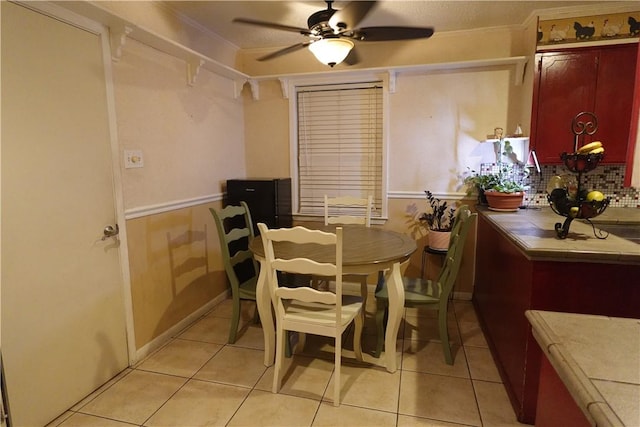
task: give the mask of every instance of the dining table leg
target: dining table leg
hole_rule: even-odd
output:
[[[271,299],[266,281],[266,273],[267,269],[263,263],[264,260],[256,257],[261,266],[257,281],[256,290],[256,303],[263,331],[264,339],[264,348],[265,352],[264,361],[264,366],[270,366],[274,364],[275,352],[275,334],[274,319],[272,313]]]
[[[388,313],[388,321],[385,334],[385,355],[387,371],[391,373],[395,372],[397,368],[396,346],[398,330],[402,319],[402,315],[404,307],[404,291],[402,277],[400,269],[400,263],[396,262],[392,266],[387,283],[388,300],[389,304]]]

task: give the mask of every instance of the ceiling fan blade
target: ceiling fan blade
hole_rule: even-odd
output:
[[[341,9],[336,11],[331,17],[328,22],[330,27],[336,31],[355,28],[359,23],[370,11],[375,5],[377,1],[352,1]]]
[[[407,27],[385,26],[381,26],[379,27],[370,27],[355,29],[350,32],[353,34],[347,36],[362,41],[382,41],[405,40],[431,37],[434,33],[434,29],[429,27],[422,28],[418,27]]]
[[[240,23],[258,26],[270,28],[280,30],[299,33],[305,35],[310,35],[312,34],[310,30],[305,28],[289,26],[280,24],[263,21],[246,18],[237,18],[233,19],[233,23]]]
[[[289,46],[284,48],[256,59],[259,61],[264,61],[272,59],[286,54],[291,53],[304,48],[311,44],[311,42],[305,42]]]

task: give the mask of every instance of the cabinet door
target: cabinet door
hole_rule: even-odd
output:
[[[602,141],[606,149],[603,163],[625,163],[627,149],[629,142],[633,101],[636,61],[638,45],[634,43],[607,48],[603,48],[600,52],[594,113],[598,119],[598,132],[593,135],[593,139]]]
[[[534,108],[535,121],[532,136],[534,146],[540,163],[561,163],[560,153],[573,151],[574,142],[575,138],[571,130],[572,119],[580,112],[593,110],[593,102],[596,88],[597,68],[597,52],[591,50],[586,52],[546,53],[538,55],[538,85],[537,102]]]

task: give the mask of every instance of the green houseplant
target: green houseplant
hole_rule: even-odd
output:
[[[483,191],[490,209],[495,210],[516,211],[523,202],[525,186],[523,180],[527,173],[527,169],[517,168],[512,164],[498,163],[498,171],[491,176],[491,186]]]
[[[435,197],[430,191],[425,190],[425,192],[429,207],[428,211],[421,214],[418,219],[422,222],[426,223],[429,230],[428,239],[428,244],[432,249],[439,250],[448,250],[449,240],[455,217],[455,206],[451,206],[447,202]]]
[[[468,187],[468,194],[473,193],[478,193],[478,204],[488,204],[490,208],[498,210],[515,210],[520,206],[524,197],[524,191],[525,189],[524,180],[529,170],[519,164],[509,163],[501,161],[502,157],[498,155],[498,161],[492,173],[488,173],[482,174],[470,169],[468,175],[464,178],[464,182]],[[512,152],[512,148],[508,141],[504,141],[500,139],[498,152],[505,156],[509,157]]]

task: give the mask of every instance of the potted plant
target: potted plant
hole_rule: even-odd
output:
[[[526,168],[522,169],[515,168],[513,164],[506,164],[502,163],[498,165],[498,171],[493,178],[493,184],[490,189],[485,190],[485,195],[490,209],[502,211],[515,211],[521,206],[524,196],[525,185],[523,183],[523,179],[528,172]]]
[[[435,197],[430,191],[426,190],[425,192],[429,207],[429,211],[422,213],[418,219],[426,223],[429,230],[428,236],[428,245],[431,249],[446,251],[449,245],[449,240],[455,217],[455,207],[447,204],[447,202]]]
[[[487,205],[488,203],[486,198],[485,191],[492,189],[494,185],[498,182],[498,174],[481,174],[473,170],[469,169],[468,175],[464,178],[464,182],[467,186],[467,195],[477,194],[477,203],[481,205]]]

